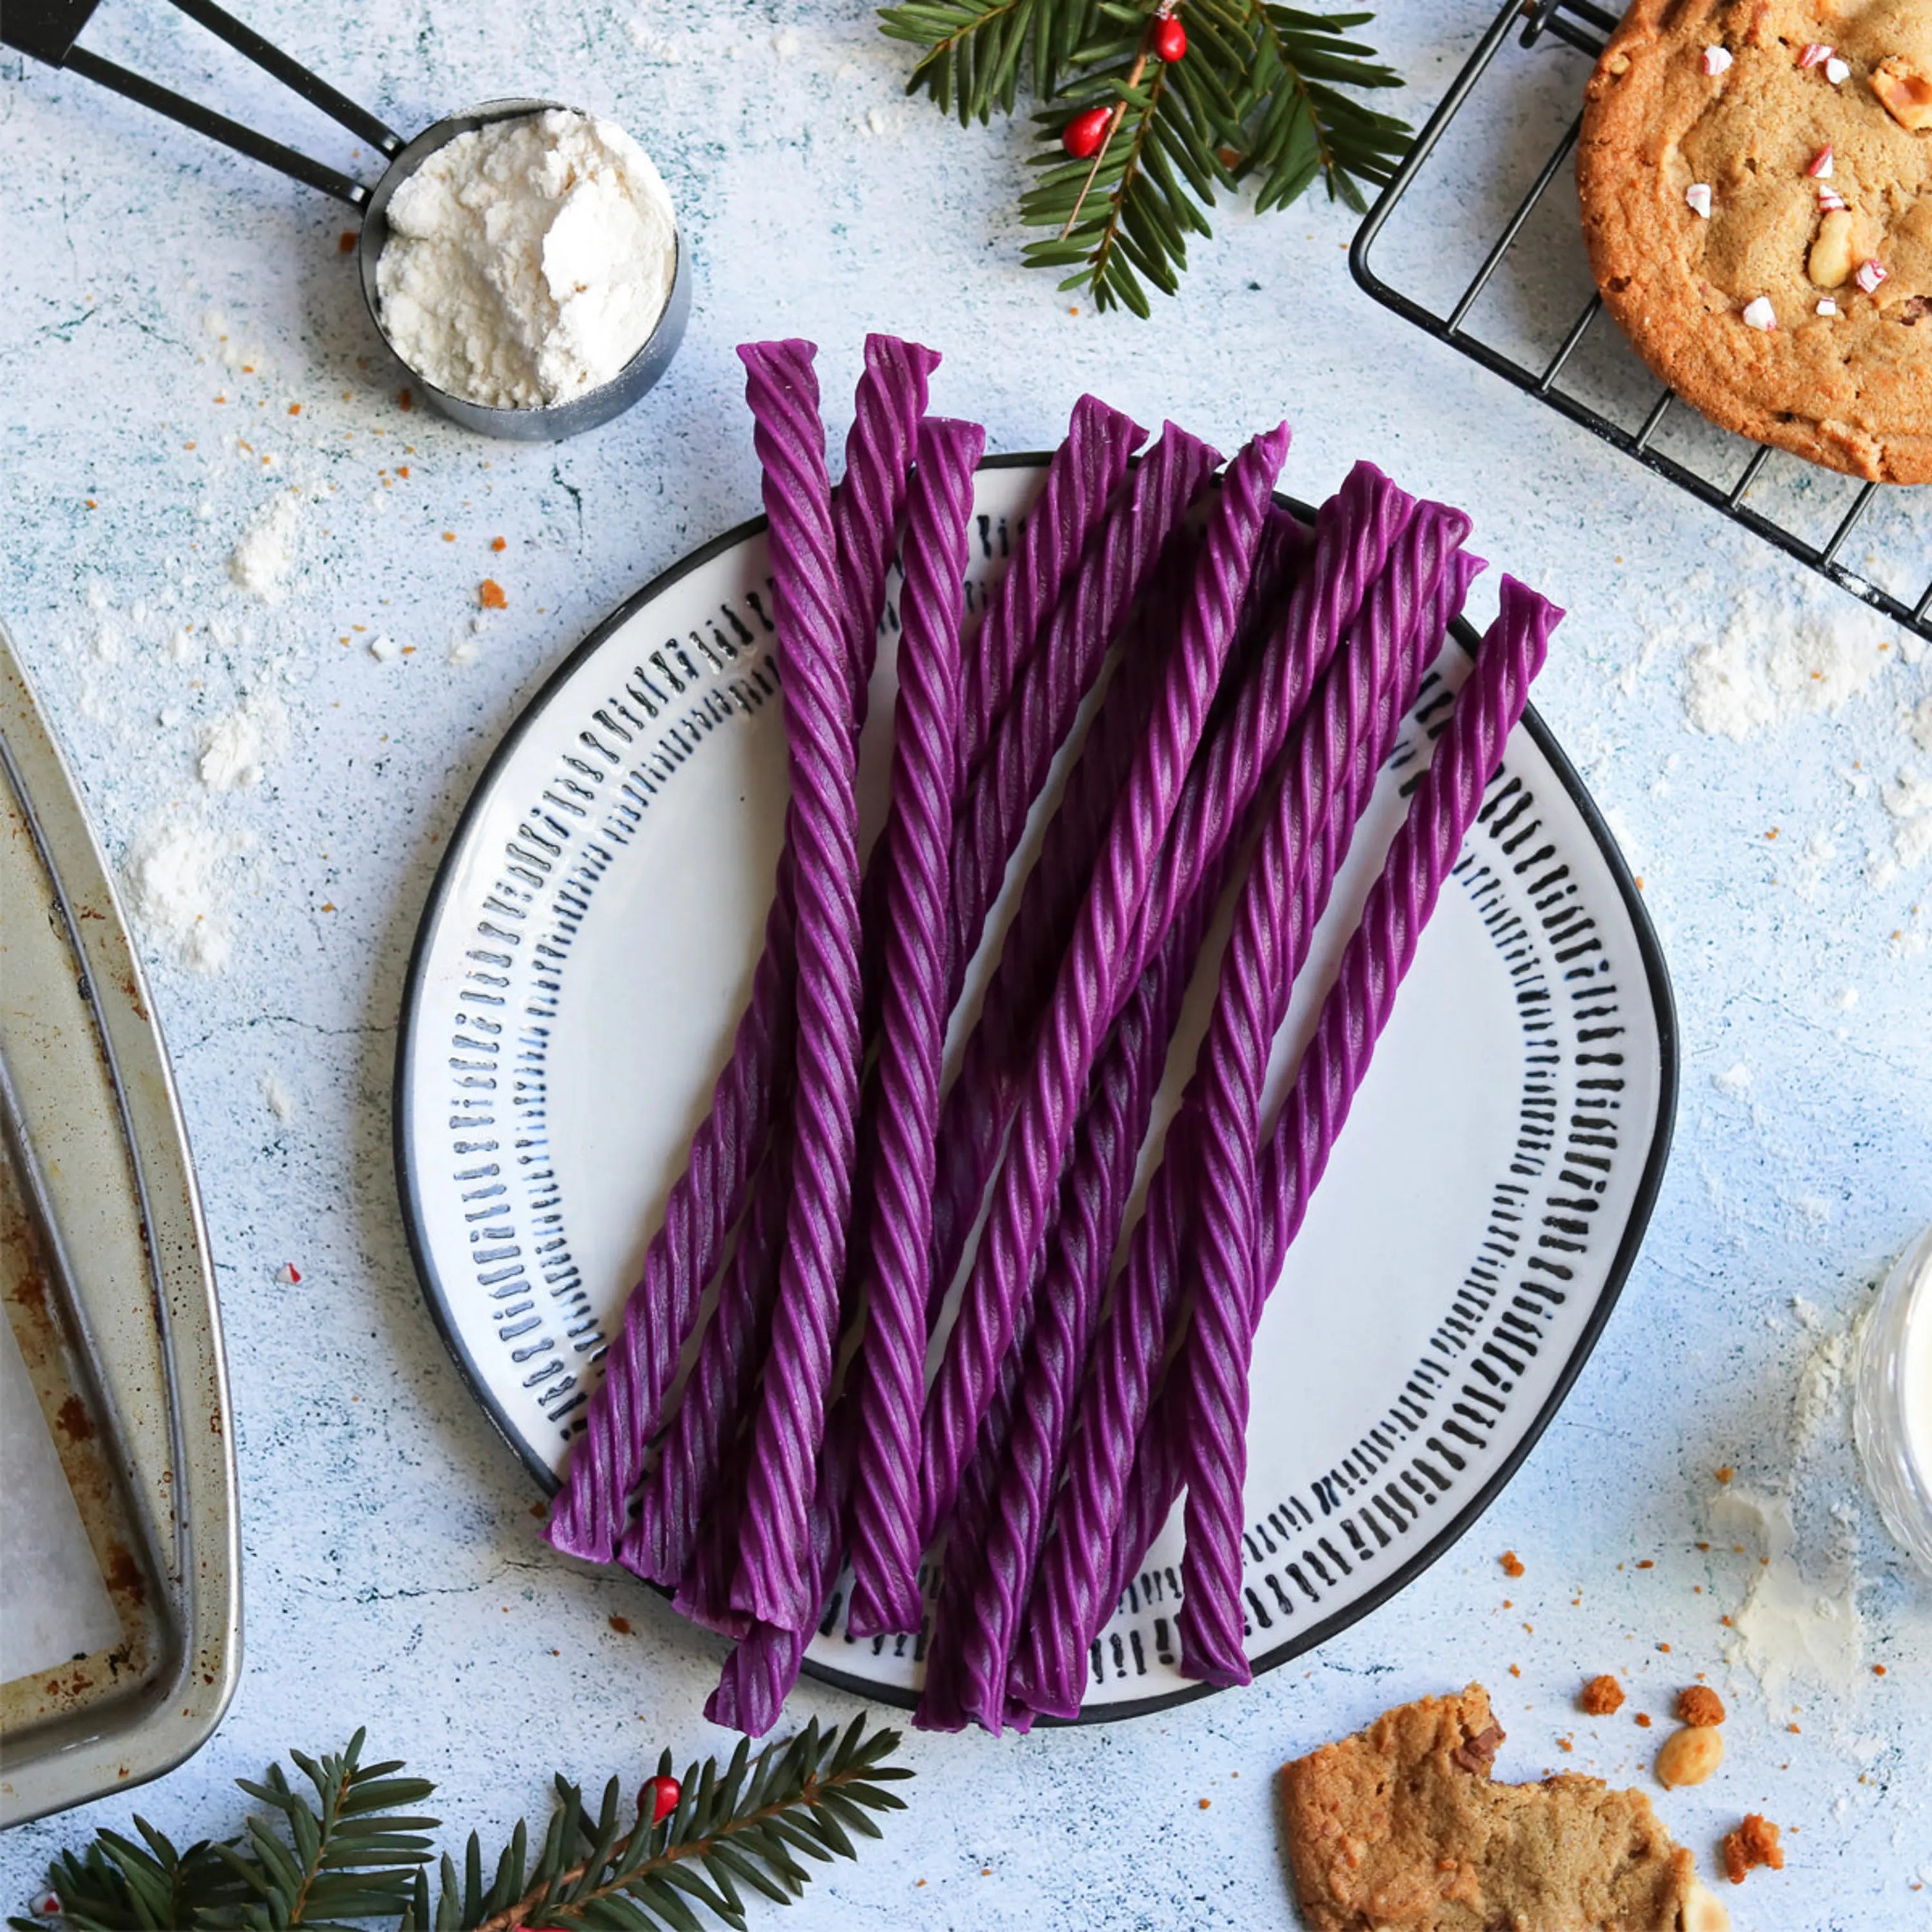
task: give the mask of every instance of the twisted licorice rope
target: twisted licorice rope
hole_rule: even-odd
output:
[[[1115,1601],[1167,1518],[1184,1480],[1184,1447],[1191,1424],[1184,1376],[1171,1374],[1149,1413],[1123,1508],[1110,1571],[1107,1603]],[[1282,1232],[1286,1147],[1279,1123],[1261,1159],[1264,1226],[1259,1275],[1263,1300],[1281,1272],[1291,1234]],[[1346,841],[1336,838],[1336,830],[1359,818],[1375,776],[1358,769],[1354,782],[1360,802],[1334,815],[1306,884],[1307,909],[1298,914],[1300,930],[1311,934],[1324,911],[1335,874],[1346,854]],[[1466,553],[1457,554],[1438,591],[1438,607],[1432,622],[1439,632],[1461,607],[1469,584],[1484,565]],[[1171,1307],[1179,1302],[1181,1268],[1176,1257],[1167,1278]]]
[[[748,1475],[734,1605],[763,1620],[800,1629],[813,1618],[809,1556],[811,1501],[832,1368],[852,1190],[860,1052],[856,752],[824,435],[810,345],[794,340],[740,348],[764,480],[787,734],[797,903],[796,1147],[780,1280]]]
[[[665,1432],[657,1462],[639,1486],[636,1514],[619,1548],[620,1559],[639,1576],[675,1587],[694,1558],[704,1518],[716,1498],[723,1456],[745,1412],[768,1334],[790,1192],[792,1138],[788,1120],[774,1131],[772,1145],[754,1183],[752,1201],[677,1408]]]
[[[1500,615],[1485,634],[1444,730],[1346,950],[1261,1166],[1265,1288],[1271,1289],[1390,1014],[1396,992],[1501,760],[1504,745],[1526,707],[1528,688],[1546,662],[1550,634],[1564,614],[1514,578],[1502,578]]]
[[[1122,656],[1046,829],[1039,859],[1028,874],[957,1074],[944,1103],[934,1214],[933,1286],[942,1295],[953,1281],[1008,1126],[1037,1018],[1049,995],[1090,879],[1093,862],[1142,739],[1194,570],[1195,547],[1178,523],[1160,513],[1149,528],[1148,547],[1158,557],[1141,611],[1126,630]],[[1136,475],[1136,489],[1154,501],[1172,496],[1190,500],[1185,476],[1166,481],[1170,470],[1192,471],[1197,495],[1220,459],[1216,453],[1170,425]],[[1171,539],[1161,544],[1154,533],[1165,522]]]
[[[712,1722],[754,1736],[762,1736],[776,1723],[790,1690],[796,1684],[812,1631],[811,1624],[797,1630],[758,1620],[740,1636],[725,1660],[718,1685],[705,1705],[704,1714]],[[849,1503],[856,1448],[854,1408],[849,1400],[841,1400],[828,1420],[809,1511],[810,1592],[814,1622],[836,1581],[844,1546],[843,1528]]]
[[[1324,838],[1337,853],[1345,849],[1443,632],[1430,609],[1450,555],[1468,533],[1466,516],[1423,505],[1402,533],[1348,638],[1290,738],[1282,782],[1237,898],[1210,1027],[1198,1060],[1193,1127],[1199,1150],[1191,1244],[1196,1269],[1190,1323],[1180,1363],[1190,1423],[1185,1451],[1186,1540],[1178,1628],[1183,1673],[1221,1684],[1249,1682],[1240,1589],[1251,1305],[1257,1303],[1261,1220],[1258,1172],[1262,1088],[1293,984],[1310,941],[1309,874]]]
[[[1009,567],[996,586],[979,631],[963,662],[958,762],[962,794],[995,734],[1021,672],[1040,647],[1064,592],[1081,581],[1082,555],[1146,432],[1130,418],[1090,395],[1082,395],[1073,406],[1067,436],[1049,463],[1046,478],[1014,543]]]
[[[606,1354],[604,1378],[586,1406],[585,1426],[553,1507],[548,1534],[556,1548],[592,1561],[610,1562],[626,1528],[626,1512],[705,1284],[716,1268],[728,1230],[742,1212],[752,1165],[767,1137],[773,1088],[794,1059],[796,902],[790,813],[749,1000],[704,1121],[694,1135],[685,1172],[674,1184],[638,1281],[627,1298],[621,1330]],[[925,412],[928,376],[939,359],[932,351],[885,336],[871,336],[846,452],[847,474],[834,510],[843,580],[860,587],[841,617],[842,637],[856,670],[848,715],[862,721],[884,594],[916,423]]]
[[[1008,1673],[1063,1461],[1075,1399],[1175,1025],[1229,867],[1226,854],[1173,926],[1122,1013],[1097,1066],[1061,1192],[1048,1267],[1035,1300],[1033,1324],[995,1504],[987,1515],[971,1613],[952,1639],[962,1646],[962,1709],[996,1734],[1012,1710],[1028,1708],[1009,1697]]]
[[[932,1200],[941,1059],[948,1004],[947,882],[959,704],[959,645],[974,469],[985,447],[979,426],[928,418],[921,426],[904,538],[898,696],[886,839],[890,854],[886,914],[884,1003],[878,1089],[878,1142],[868,1223],[872,1267],[863,1348],[866,1372],[857,1390],[860,1422],[851,1533],[854,1578],[848,1626],[855,1638],[916,1628],[920,1620],[916,1467],[924,1383]]]
[[[1022,1658],[1012,1674],[1019,1693],[1041,1710],[1072,1716],[1078,1710],[1082,1655],[1118,1595],[1106,1592],[1108,1560],[1176,1295],[1190,1162],[1184,1136],[1172,1130],[1130,1244],[1129,1258],[1097,1339],[1054,1516],[1054,1532],[1042,1551]],[[1369,464],[1360,464],[1316,515],[1313,548],[1282,623],[1192,772],[1156,890],[1178,890],[1198,868],[1178,842],[1183,816],[1194,826],[1203,864],[1244,838],[1260,777],[1276,760],[1294,715],[1334,654],[1414,506]],[[1208,806],[1214,797],[1238,813],[1232,823],[1216,818]]]
[[[1216,732],[1201,767],[1192,774],[1176,812],[1163,862],[1148,894],[1136,940],[1136,962],[1142,963],[1194,890],[1202,872],[1240,826],[1290,728],[1340,644],[1414,508],[1414,502],[1371,464],[1355,464],[1339,492],[1316,513],[1314,561],[1297,577],[1279,628],[1262,656],[1256,675],[1242,685],[1227,729]]]
[[[689,1560],[678,1582],[673,1598],[673,1610],[700,1627],[736,1640],[743,1638],[754,1628],[754,1618],[730,1604],[730,1594],[736,1568],[738,1540],[742,1516],[746,1477],[751,1448],[748,1432],[741,1431],[724,1459]]]
[[[1123,625],[1154,572],[1168,538],[1219,460],[1216,452],[1168,423],[1156,446],[1115,500],[1088,544],[1083,568],[1069,581],[1036,650],[1014,683],[1010,700],[966,790],[953,833],[952,903],[956,988],[978,950],[987,919],[1050,768]]]
[[[1288,434],[1286,424],[1251,442],[1230,467],[1209,521],[1196,589],[1150,728],[1123,794],[1042,1033],[1042,1047],[1016,1118],[1012,1145],[981,1246],[927,1408],[922,1462],[922,1538],[946,1516],[1022,1304],[1030,1298],[1046,1221],[1098,1047],[1140,973],[1127,964],[1131,935],[1227,653]]]

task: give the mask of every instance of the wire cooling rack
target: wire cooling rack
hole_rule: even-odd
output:
[[[1588,279],[1570,166],[1582,127],[1575,106],[1588,70],[1617,25],[1617,16],[1588,0],[1508,0],[1356,236],[1350,266],[1360,286],[1397,314],[1556,409],[1922,637],[1932,640],[1932,490],[1856,482],[1710,426],[1648,373],[1622,341]],[[1442,309],[1393,286],[1371,264],[1378,245],[1405,202],[1425,226],[1407,266],[1418,281],[1442,284]],[[1500,178],[1567,118],[1567,128],[1511,208]],[[1495,232],[1472,279],[1454,294],[1455,238],[1474,220],[1465,262]],[[1457,157],[1450,124],[1474,104],[1484,140],[1473,154]],[[1503,85],[1483,87],[1498,67]],[[1518,52],[1498,62],[1514,38]]]

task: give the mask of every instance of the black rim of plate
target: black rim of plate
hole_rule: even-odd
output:
[[[1594,1305],[1552,1390],[1490,1480],[1408,1560],[1360,1597],[1250,1663],[1256,1678],[1311,1650],[1377,1610],[1447,1554],[1486,1512],[1538,1442],[1592,1355],[1640,1253],[1668,1162],[1679,1089],[1678,1023],[1674,994],[1661,948],[1633,876],[1600,812],[1550,730],[1532,706],[1522,718],[1532,742],[1575,806],[1607,865],[1636,938],[1657,1022],[1660,1082],[1657,1124],[1624,1232]],[[428,962],[472,826],[527,733],[582,667],[613,634],[687,574],[766,530],[762,514],[725,531],[669,566],[600,622],[554,670],[513,722],[480,772],[445,848],[416,932],[405,979],[393,1087],[392,1152],[406,1239],[430,1314],[443,1342],[490,1420],[548,1493],[555,1493],[558,1480],[512,1426],[488,1379],[459,1339],[450,1298],[430,1258],[408,1126],[412,1116],[412,1053]],[[1200,1682],[1148,1697],[1084,1708],[1076,1720],[1040,1719],[1042,1726],[1116,1721],[1152,1714],[1216,1694],[1222,1688]],[[806,1654],[804,1673],[865,1699],[911,1708],[916,1694],[820,1663]],[[981,469],[1043,468],[1048,452],[1016,452],[986,458]],[[1306,524],[1315,515],[1311,507],[1278,492],[1275,500]],[[1478,634],[1459,618],[1450,635],[1473,656]]]

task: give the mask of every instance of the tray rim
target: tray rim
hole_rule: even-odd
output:
[[[1633,929],[1656,1021],[1660,1072],[1658,1118],[1625,1226],[1594,1305],[1547,1396],[1492,1477],[1424,1546],[1362,1595],[1250,1662],[1256,1678],[1322,1643],[1380,1607],[1452,1550],[1489,1509],[1538,1443],[1594,1351],[1640,1253],[1669,1162],[1679,1092],[1681,1036],[1674,992],[1660,944],[1628,866],[1602,812],[1555,736],[1532,705],[1522,722],[1604,857]],[[420,1187],[406,1126],[413,1102],[412,1052],[432,946],[452,895],[460,855],[475,821],[524,740],[585,662],[640,610],[716,556],[766,532],[769,520],[760,513],[685,554],[608,614],[560,662],[520,710],[479,771],[446,842],[418,926],[404,980],[392,1096],[392,1151],[406,1238],[430,1316],[443,1344],[494,1427],[548,1496],[560,1486],[554,1472],[520,1439],[477,1364],[461,1345],[448,1294],[429,1254]],[[1190,1683],[1150,1697],[1098,1704],[1071,1719],[1041,1718],[1040,1727],[1112,1722],[1154,1714],[1220,1692],[1223,1686]],[[916,1695],[816,1660],[807,1651],[802,1673],[862,1698],[910,1709]],[[980,470],[1044,468],[1051,452],[1004,452],[983,458]],[[1279,490],[1274,500],[1305,524],[1313,520],[1313,508]],[[1460,617],[1450,634],[1472,656],[1478,633]],[[672,1592],[653,1582],[644,1586],[668,1600]]]
[[[86,976],[83,993],[132,1169],[163,1360],[176,1478],[169,1494],[155,1472],[136,1468],[133,1497],[158,1546],[169,1552],[180,1574],[169,1590],[180,1625],[176,1667],[128,1698],[104,1704],[100,1726],[86,1738],[8,1756],[0,1829],[134,1788],[172,1771],[201,1749],[218,1726],[238,1686],[243,1651],[239,1500],[233,1410],[213,1264],[184,1117],[146,974],[80,788],[4,622],[0,623],[0,754],[62,924],[62,935]],[[198,1416],[212,1404],[213,1428],[184,1427],[190,1404]],[[38,1772],[44,1788],[22,1798],[13,1786]],[[83,918],[76,901],[104,916]]]

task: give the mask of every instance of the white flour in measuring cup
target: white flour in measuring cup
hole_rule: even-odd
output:
[[[676,268],[676,229],[670,196],[656,169],[638,143],[614,123],[560,108],[490,124],[449,140],[397,188],[386,210],[388,232],[376,268],[382,324],[398,355],[437,389],[488,406],[525,408],[563,402],[611,380],[649,339],[670,294]]]

